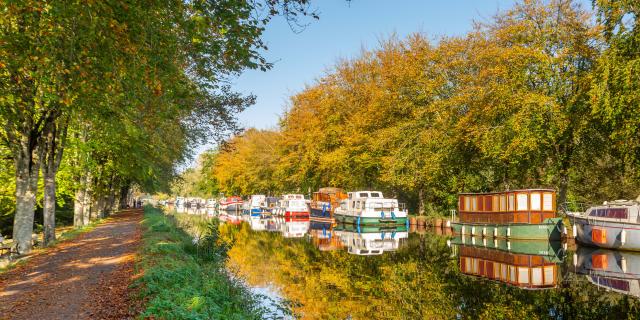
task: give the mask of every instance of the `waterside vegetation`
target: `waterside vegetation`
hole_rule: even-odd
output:
[[[165,215],[160,209],[145,207],[143,243],[137,268],[143,273],[134,286],[139,287],[139,298],[145,301],[144,309],[140,316],[144,318],[171,319],[262,319],[264,312],[257,301],[240,280],[231,278],[224,266],[228,244],[217,239],[217,224],[215,220],[207,222],[199,216],[191,216],[184,214]]]

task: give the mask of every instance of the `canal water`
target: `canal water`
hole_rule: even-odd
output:
[[[302,219],[294,220],[275,217],[255,217],[209,212],[209,216],[219,218],[223,223],[220,228],[221,235],[232,243],[227,264],[228,268],[258,292],[288,307],[294,315],[288,318],[315,319],[597,319],[640,319],[640,254],[597,249],[544,241],[487,241],[480,238],[465,238],[455,237],[440,229],[388,228],[356,228],[352,226],[326,224]]]

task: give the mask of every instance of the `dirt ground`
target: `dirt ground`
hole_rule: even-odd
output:
[[[134,261],[137,250],[140,244],[142,209],[121,211],[93,230],[81,235],[76,239],[64,242],[32,257],[23,265],[0,275],[0,319],[128,319],[134,317],[137,309],[130,297],[129,287],[134,277]]]

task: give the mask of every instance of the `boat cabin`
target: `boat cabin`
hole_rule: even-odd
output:
[[[340,201],[349,197],[341,188],[327,187],[324,188],[320,188],[318,192],[314,192],[312,195],[311,204],[312,209],[319,209],[332,210],[339,206]]]
[[[585,212],[585,215],[592,219],[597,220],[620,222],[636,223],[640,223],[640,203],[635,201],[623,200],[615,200],[617,201],[605,202],[602,205],[591,207]]]
[[[515,254],[503,251],[469,246],[461,246],[459,255],[460,271],[465,274],[479,277],[504,283],[524,289],[539,289],[556,288],[557,282],[559,268],[558,264],[547,260],[542,256],[522,254]]]
[[[264,195],[252,195],[249,202],[251,208],[258,208],[262,206],[266,198],[266,196]]]
[[[284,217],[301,216],[309,216],[309,209],[303,195],[299,194],[288,194],[283,196],[279,203],[279,204],[275,211],[276,214],[286,216]]]
[[[458,205],[460,221],[464,223],[494,223],[501,224],[516,223],[537,224],[541,223],[547,219],[556,217],[556,194],[554,190],[550,189],[526,189],[501,192],[483,193],[463,193],[459,194]]]
[[[348,212],[352,212],[357,214],[368,213],[379,215],[380,211],[386,214],[394,213],[397,214],[401,211],[404,211],[399,206],[397,199],[390,199],[384,198],[382,192],[376,191],[357,191],[348,193],[348,198],[341,201],[340,204],[340,209]]]

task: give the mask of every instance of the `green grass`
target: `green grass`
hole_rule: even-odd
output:
[[[145,207],[143,245],[137,267],[142,269],[143,274],[134,285],[139,288],[139,296],[145,303],[141,318],[179,319],[261,319],[261,311],[255,299],[244,285],[228,276],[224,267],[225,253],[225,245],[213,238],[202,249],[203,243],[193,245],[192,238],[177,225],[184,227],[184,221],[176,220],[175,216],[163,214],[158,208]]]

